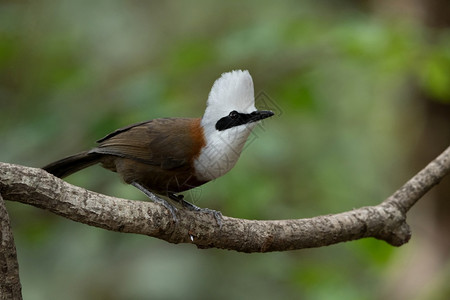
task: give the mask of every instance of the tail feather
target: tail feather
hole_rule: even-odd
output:
[[[82,152],[62,159],[47,165],[42,168],[43,169],[57,177],[62,178],[71,175],[71,174],[88,167],[99,162],[99,157],[100,159],[101,154],[95,153],[89,153],[87,150],[86,152]]]

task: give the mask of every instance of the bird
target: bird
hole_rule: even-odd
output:
[[[234,70],[222,74],[214,83],[208,96],[205,112],[201,118],[159,118],[130,125],[116,130],[97,141],[98,145],[92,149],[58,160],[41,168],[57,177],[63,178],[90,166],[100,163],[103,168],[118,173],[124,182],[137,188],[153,201],[161,204],[169,210],[176,221],[175,207],[163,197],[167,197],[194,211],[204,210],[212,211],[218,220],[219,214],[213,210],[200,208],[186,201],[180,193],[202,185],[224,175],[234,167],[249,136],[257,123],[275,114],[269,110],[256,110],[255,103],[253,81],[248,70]]]

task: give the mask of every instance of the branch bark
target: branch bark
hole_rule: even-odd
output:
[[[177,209],[178,222],[174,222],[169,212],[161,205],[151,202],[135,201],[111,197],[86,190],[67,183],[39,169],[3,163],[0,163],[0,192],[7,200],[20,202],[45,209],[72,220],[114,231],[142,234],[162,239],[171,243],[194,243],[200,248],[217,248],[248,252],[258,252],[281,251],[324,246],[367,237],[373,237],[385,241],[394,246],[399,246],[407,242],[411,235],[409,227],[406,222],[406,215],[409,209],[429,190],[450,172],[450,146],[440,155],[391,196],[377,206],[364,207],[350,211],[332,215],[328,215],[305,219],[263,221],[239,219],[224,216],[222,226],[218,226],[213,214]]]
[[[11,230],[9,216],[7,212],[3,198],[0,193],[0,237],[1,241],[0,256],[0,299],[4,300],[9,299],[22,299],[18,265],[16,250],[12,232]]]

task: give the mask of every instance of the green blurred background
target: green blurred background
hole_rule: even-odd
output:
[[[235,69],[249,69],[254,81],[257,107],[274,108],[277,114],[257,128],[235,168],[224,177],[186,194],[187,199],[200,206],[223,211],[224,215],[253,219],[278,219],[311,217],[379,203],[450,144],[450,5],[447,0],[359,1],[144,1],[68,0],[0,1],[0,161],[38,167],[60,158],[94,146],[94,141],[122,126],[152,118],[172,116],[201,117],[211,85],[222,73]],[[422,299],[450,299],[450,236],[450,182],[447,178],[411,210],[409,219],[413,232],[412,241],[400,248],[394,248],[381,241],[367,239],[318,249],[262,254],[244,254],[215,249],[199,250],[191,245],[174,245],[149,237],[111,232],[72,222],[33,207],[7,202],[16,241],[24,299]],[[117,176],[96,166],[68,177],[69,182],[101,193],[130,199],[145,200],[144,196],[132,187],[122,184]]]

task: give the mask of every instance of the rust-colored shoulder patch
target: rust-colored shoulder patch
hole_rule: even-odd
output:
[[[194,120],[191,124],[190,129],[190,133],[192,137],[193,141],[192,150],[192,161],[193,161],[198,157],[200,153],[202,148],[206,145],[206,140],[205,140],[203,127],[201,125],[201,118],[197,118],[199,119],[194,119]]]

